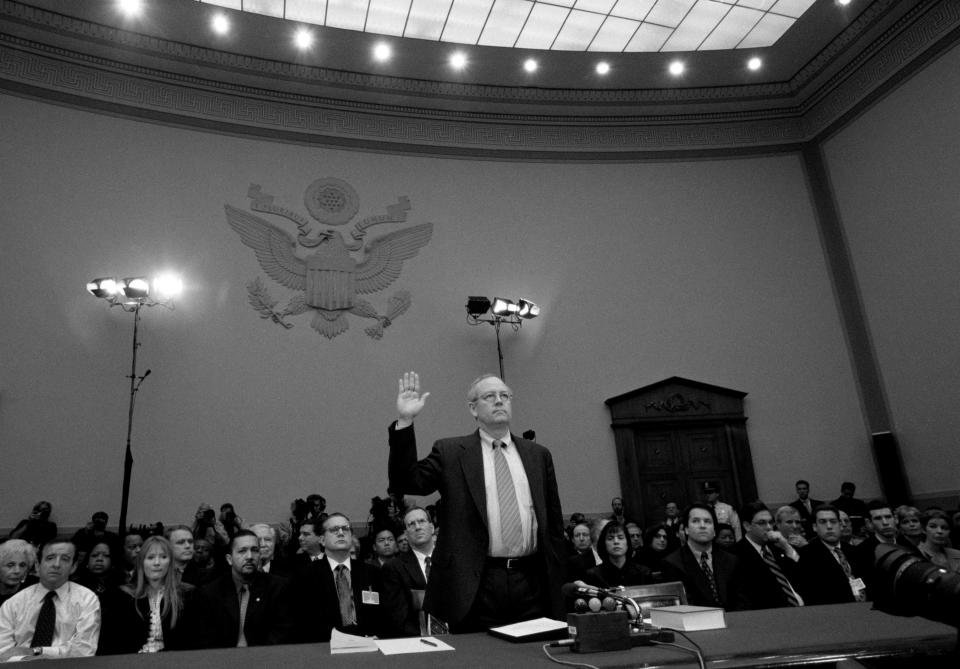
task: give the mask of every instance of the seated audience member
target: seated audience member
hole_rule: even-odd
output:
[[[867,585],[867,597],[871,597],[870,590],[875,568],[875,549],[881,543],[895,544],[917,554],[916,546],[899,535],[897,520],[890,505],[885,500],[872,500],[867,506],[867,520],[871,533],[853,550],[854,564],[854,569]]]
[[[671,551],[678,549],[687,540],[683,534],[683,524],[678,503],[671,501],[665,504],[664,510],[665,518],[663,524],[668,533],[668,546]]]
[[[588,569],[583,580],[591,585],[602,588],[610,588],[623,585],[642,585],[654,582],[651,570],[628,559],[628,541],[623,527],[619,522],[611,520],[602,529],[598,538],[597,548],[602,564]]]
[[[232,503],[225,503],[221,505],[219,519],[229,539],[232,539],[244,526],[244,520],[236,512]]]
[[[383,583],[381,604],[385,618],[386,635],[396,637],[440,634],[448,632],[446,624],[423,611],[423,598],[430,572],[434,543],[435,526],[426,511],[418,507],[410,507],[404,516],[405,534],[411,550],[384,564],[381,572]]]
[[[794,586],[798,579],[797,573],[799,556],[796,550],[775,527],[773,516],[765,505],[759,501],[744,505],[739,514],[743,524],[743,538],[736,545],[732,552],[740,559],[741,567],[746,575],[743,581],[744,593],[753,609],[777,608],[802,605],[802,600]]]
[[[326,500],[322,495],[315,493],[307,496],[306,501],[306,515],[304,519],[309,518],[322,522],[325,518]]]
[[[90,522],[74,534],[72,540],[78,549],[78,564],[83,564],[87,553],[94,543],[105,540],[112,546],[118,546],[120,536],[106,529],[109,517],[105,511],[99,511],[94,513]]]
[[[597,544],[601,532],[604,526],[610,521],[605,518],[594,518],[589,523],[589,532],[590,544],[588,549],[580,551],[578,554],[570,558],[567,563],[567,577],[571,580],[582,580],[588,569],[599,565],[602,561],[597,550]]]
[[[194,540],[193,549],[194,547],[193,562],[196,568],[196,572],[195,585],[206,584],[216,579],[224,571],[216,558],[212,544],[205,538],[198,538]]]
[[[343,514],[335,513],[329,515],[322,525],[320,538],[325,558],[315,561],[316,569],[309,573],[313,576],[303,581],[300,610],[304,642],[328,642],[333,628],[345,633],[359,635],[376,635],[382,631],[382,618],[380,602],[381,580],[379,571],[367,567],[363,562],[350,558],[353,534],[349,519]]]
[[[829,604],[862,601],[866,598],[865,587],[855,569],[852,550],[841,543],[841,533],[839,515],[837,509],[831,505],[822,505],[814,511],[816,537],[799,550],[799,573],[798,586],[805,605]]]
[[[841,532],[841,542],[845,545],[852,547],[859,545],[863,541],[863,537],[854,534],[853,528],[853,524],[849,516],[846,512],[838,510],[840,520]]]
[[[785,505],[776,510],[776,528],[787,540],[789,544],[795,548],[800,548],[808,543],[805,533],[804,526],[801,515],[793,505]]]
[[[8,538],[24,540],[38,547],[53,539],[57,534],[57,525],[49,520],[52,510],[52,504],[47,501],[41,501],[36,503],[28,517],[20,521],[10,533]]]
[[[697,503],[687,508],[683,515],[686,544],[663,559],[662,581],[681,581],[685,588],[689,605],[721,607],[727,610],[747,609],[749,605],[742,590],[742,575],[738,558],[731,553],[714,549],[715,529],[717,524],[712,507]]]
[[[648,528],[646,535],[645,545],[640,554],[638,563],[650,569],[654,576],[657,578],[662,570],[662,561],[670,552],[669,545],[668,530],[661,523]]]
[[[194,537],[190,528],[185,525],[176,525],[165,528],[164,535],[172,547],[172,556],[173,566],[181,582],[197,585],[201,582],[197,565],[193,562],[194,552]]]
[[[950,526],[960,528],[960,509],[952,512],[950,519]],[[960,530],[953,533],[952,539],[953,547],[959,549],[960,549]]]
[[[611,499],[611,508],[612,512],[607,520],[616,521],[621,525],[621,528],[625,527],[627,520],[624,514],[624,507],[622,498],[618,496]]]
[[[278,553],[277,548],[280,544],[275,528],[265,523],[258,523],[250,526],[250,530],[258,537],[260,552],[260,571],[278,576],[289,576],[289,570],[284,559]]]
[[[731,505],[719,500],[720,491],[717,483],[708,481],[704,482],[702,486],[705,504],[713,509],[715,517],[718,523],[726,524],[730,526],[734,529],[736,540],[740,540],[742,537],[741,523],[736,511]]]
[[[808,539],[812,538],[815,534],[813,528],[813,511],[825,502],[809,497],[810,485],[808,481],[801,479],[796,482],[795,487],[798,499],[793,502],[791,502],[789,506],[795,509],[799,515],[801,522],[801,531],[804,537]]]
[[[22,589],[36,563],[36,548],[30,543],[21,539],[9,539],[0,544],[0,605]]]
[[[862,500],[854,497],[856,489],[856,485],[850,481],[841,483],[840,496],[830,504],[839,511],[845,511],[850,517],[853,522],[857,517],[866,521],[867,517],[866,503]],[[854,522],[855,527],[858,522]]]
[[[132,583],[136,577],[136,572],[137,558],[143,544],[143,538],[140,534],[134,533],[130,533],[125,536],[123,542],[123,563],[122,567],[123,579],[123,583],[128,584]]]
[[[715,545],[724,550],[732,550],[737,542],[736,535],[733,528],[728,523],[718,523],[716,530],[716,534]]]
[[[410,547],[409,542],[406,536],[401,534],[402,535],[397,536],[397,551],[398,555],[409,552],[411,550]]]
[[[571,542],[576,555],[589,551],[591,546],[590,535],[590,526],[585,522],[581,522],[574,526],[571,531]]]
[[[151,536],[145,540],[137,560],[136,577],[133,584],[124,586],[122,590],[131,598],[124,607],[129,611],[123,618],[125,628],[117,635],[121,642],[115,652],[127,653],[198,649],[208,646],[205,622],[206,611],[199,592],[192,584],[179,582],[173,556],[175,551],[169,540],[161,536]]]
[[[905,505],[901,505],[896,508],[894,512],[897,520],[897,524],[901,537],[905,539],[915,546],[919,545],[924,539],[924,531],[921,522],[921,513],[916,507]]]
[[[119,637],[125,628],[125,624],[121,617],[128,615],[129,597],[119,589],[123,582],[123,574],[115,565],[116,544],[104,540],[93,543],[83,560],[79,562],[79,566],[74,576],[74,580],[94,592],[98,598],[101,611],[99,640],[97,654],[104,655],[116,653],[123,643]]]
[[[384,528],[375,533],[373,545],[373,556],[366,562],[370,566],[379,569],[388,561],[397,555],[397,542],[393,530],[389,528]]]
[[[229,540],[229,536],[221,521],[216,518],[216,514],[211,506],[205,503],[201,503],[196,512],[193,528],[189,528],[192,536],[206,538],[214,547],[214,551],[220,551],[226,546]]]
[[[635,523],[629,522],[624,525],[629,544],[628,559],[639,563],[641,552],[644,546],[643,533],[640,527]]]
[[[948,516],[944,511],[937,509],[925,511],[922,517],[921,522],[925,537],[919,545],[919,551],[924,558],[942,568],[955,573],[960,573],[960,550],[951,547],[950,542],[951,529]]]
[[[100,631],[100,605],[96,595],[86,587],[69,581],[76,568],[76,548],[69,539],[54,538],[41,547],[38,567],[39,582],[23,589],[0,606],[0,661],[22,659],[91,656],[96,653]]]
[[[251,530],[238,530],[231,541],[226,559],[230,569],[200,590],[208,601],[211,644],[216,647],[240,647],[281,644],[291,642],[294,625],[287,579],[260,571],[260,539]]]
[[[308,520],[301,524],[298,540],[300,547],[300,551],[295,557],[294,571],[296,571],[313,562],[318,561],[323,558],[323,549],[321,525],[318,521]]]

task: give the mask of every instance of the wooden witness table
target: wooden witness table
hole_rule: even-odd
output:
[[[794,666],[853,657],[915,656],[921,654],[942,655],[956,649],[957,629],[921,618],[892,616],[872,609],[870,603],[848,604],[726,613],[727,629],[687,633],[701,646],[708,667],[761,667]],[[179,669],[209,669],[245,667],[278,667],[284,669],[313,669],[317,667],[383,669],[457,668],[462,669],[548,669],[562,666],[550,661],[542,651],[543,642],[513,643],[482,634],[447,636],[443,638],[457,650],[450,652],[385,656],[379,653],[330,654],[329,644],[311,644],[97,657],[60,659],[56,664],[56,669],[143,669],[175,667]],[[554,656],[565,661],[588,663],[604,669],[672,667],[698,667],[695,656],[670,647],[643,646],[624,651],[585,654],[571,652],[568,648],[549,648]],[[916,657],[904,666],[928,667],[926,659]],[[687,643],[678,635],[677,643]]]

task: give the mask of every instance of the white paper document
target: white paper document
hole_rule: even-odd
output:
[[[385,655],[447,651],[451,651],[455,649],[448,644],[434,637],[415,637],[377,640],[376,643],[380,651]]]
[[[376,640],[371,638],[343,633],[334,628],[331,633],[330,646],[331,654],[353,653],[366,652],[376,652],[378,648]]]

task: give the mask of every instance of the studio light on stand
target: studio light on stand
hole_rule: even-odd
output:
[[[538,316],[541,310],[535,303],[522,298],[516,301],[498,297],[491,299],[481,296],[469,296],[466,304],[467,316],[467,322],[471,325],[478,325],[482,323],[489,323],[494,327],[496,334],[500,378],[505,381],[503,366],[503,357],[500,339],[500,330],[503,324],[509,324],[517,333],[525,320],[529,320]]]
[[[132,429],[136,394],[145,378],[151,374],[150,368],[140,376],[137,372],[137,352],[140,345],[139,338],[140,311],[142,307],[162,306],[173,310],[173,299],[182,291],[182,284],[179,278],[169,275],[156,277],[152,284],[146,277],[129,277],[119,281],[112,277],[97,278],[87,283],[87,291],[94,296],[105,300],[110,307],[118,307],[134,316],[131,372],[129,376],[130,382],[130,390],[121,507],[119,522],[119,529],[122,537],[126,534],[130,482],[133,462],[131,444]]]

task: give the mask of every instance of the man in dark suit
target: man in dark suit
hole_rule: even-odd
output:
[[[898,532],[898,520],[891,507],[886,501],[876,499],[866,504],[867,521],[872,533],[852,550],[854,568],[866,584],[868,597],[872,599],[873,595],[871,586],[875,576],[875,555],[876,547],[882,543],[894,544],[921,558],[916,546]]]
[[[801,479],[796,482],[795,486],[798,497],[798,499],[790,503],[790,506],[796,509],[800,515],[805,538],[810,539],[815,536],[813,525],[813,514],[815,509],[825,502],[818,500],[809,497],[810,485],[808,481]]]
[[[844,603],[865,600],[865,588],[853,565],[852,553],[848,547],[841,543],[841,530],[838,510],[831,505],[824,504],[815,510],[815,530],[818,535],[805,546],[799,549],[799,574],[798,585],[805,604],[810,605]]]
[[[551,454],[545,447],[510,434],[512,392],[501,379],[491,375],[481,376],[469,386],[467,406],[480,427],[473,434],[436,441],[429,455],[418,462],[413,422],[430,393],[421,394],[418,375],[410,371],[400,379],[397,406],[399,418],[389,429],[390,454],[388,467],[391,493],[426,495],[439,490],[443,500],[438,543],[427,588],[425,609],[458,632],[475,631],[545,615],[562,616],[564,611],[562,595],[564,543],[563,518]]]
[[[689,605],[721,607],[727,610],[737,610],[750,608],[743,591],[740,561],[733,553],[713,548],[717,522],[712,508],[704,504],[696,503],[687,508],[683,515],[683,523],[687,538],[686,544],[663,559],[662,581],[679,581],[683,583]]]
[[[213,645],[217,647],[239,647],[290,643],[294,624],[288,591],[288,581],[284,578],[259,571],[260,563],[259,537],[251,530],[239,530],[231,541],[226,559],[231,570],[201,588],[209,604],[210,610],[209,624]]]
[[[384,563],[380,571],[383,581],[382,604],[385,617],[386,633],[391,636],[427,636],[445,631],[441,626],[430,620],[428,615],[421,615],[424,596],[432,566],[435,538],[435,528],[428,513],[420,507],[413,506],[402,517],[410,550]]]
[[[348,634],[370,636],[382,634],[381,580],[379,570],[370,568],[361,561],[350,557],[353,535],[349,519],[344,514],[332,513],[321,523],[321,540],[324,556],[307,564],[308,568],[299,570],[298,583],[300,602],[298,607],[301,627],[300,640],[306,642],[328,642],[333,628]]]
[[[776,530],[772,514],[763,502],[754,502],[744,505],[739,514],[743,527],[743,538],[735,544],[733,552],[739,558],[744,575],[743,584],[745,595],[754,609],[776,608],[802,605],[802,600],[794,586],[796,582],[799,556],[796,550],[780,532]]]

